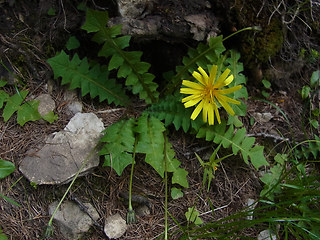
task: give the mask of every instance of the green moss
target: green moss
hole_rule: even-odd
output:
[[[257,33],[249,32],[243,35],[241,47],[242,56],[244,57],[244,61],[249,68],[250,68],[252,64],[263,63],[267,61],[271,57],[278,53],[282,46],[283,42],[283,34],[281,24],[277,19],[271,21],[271,23],[262,28],[262,31]]]

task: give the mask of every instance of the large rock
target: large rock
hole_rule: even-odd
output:
[[[218,26],[219,22],[211,9],[212,7],[209,1],[205,0],[199,0],[195,1],[191,0],[123,0],[117,0],[118,8],[120,16],[111,18],[109,22],[110,25],[118,24],[122,24],[122,33],[126,35],[130,35],[137,39],[146,40],[162,40],[170,42],[181,42],[181,40],[193,38],[194,40],[201,41],[205,40],[209,37],[216,36],[219,32]]]
[[[77,113],[70,121],[67,125],[64,130],[54,133],[47,138],[45,145],[39,148],[29,150],[27,156],[22,161],[19,169],[30,181],[39,185],[44,184],[63,184],[69,182],[74,176],[81,166],[84,161],[88,158],[87,163],[80,173],[82,175],[99,165],[99,157],[96,151],[94,153],[94,148],[97,144],[104,128],[102,121],[93,113]]]
[[[87,209],[88,214],[82,211],[78,205],[70,201],[65,201],[60,207],[55,214],[54,219],[58,225],[62,234],[68,239],[73,240],[79,239],[84,233],[88,231],[93,224],[93,220],[96,221],[99,219],[99,214],[90,203],[84,203],[84,205]],[[58,204],[58,201],[52,203],[49,207],[49,214],[52,215]]]

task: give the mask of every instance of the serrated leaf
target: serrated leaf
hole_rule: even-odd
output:
[[[256,169],[264,165],[269,165],[264,156],[263,151],[263,146],[255,146],[252,148],[255,139],[251,137],[246,137],[246,132],[245,128],[240,129],[235,132],[232,124],[229,128],[226,128],[226,122],[222,120],[222,124],[211,126],[204,126],[200,128],[196,136],[198,138],[206,138],[207,141],[213,141],[217,144],[221,143],[225,147],[231,146],[234,155],[240,151],[243,157],[244,161],[248,164],[249,157],[251,162]]]
[[[149,108],[144,111],[160,120],[164,120],[166,127],[172,124],[174,125],[176,130],[179,130],[181,127],[186,133],[190,128],[191,126],[196,129],[199,129],[203,122],[201,118],[197,118],[196,120],[191,120],[190,117],[193,110],[189,108],[185,109],[179,98],[175,96],[167,96],[159,101],[158,103],[152,104]]]
[[[209,40],[209,46],[200,43],[196,49],[190,48],[188,50],[188,56],[183,58],[183,62],[184,66],[177,66],[176,69],[177,74],[172,78],[171,83],[168,87],[166,94],[170,95],[176,90],[177,86],[181,85],[182,80],[190,78],[189,74],[196,70],[200,65],[203,69],[207,69],[207,65],[211,65],[216,64],[215,60],[218,59],[218,55],[220,55],[225,49],[222,43],[222,36],[218,36]]]
[[[51,111],[45,115],[42,116],[43,119],[51,124],[52,123],[58,119],[58,115],[56,113],[55,115],[53,111]]]
[[[2,159],[0,159],[0,179],[2,179],[6,177],[11,174],[15,170],[15,166],[12,162],[6,161]]]
[[[14,113],[17,112],[17,121],[22,127],[26,122],[31,121],[35,121],[41,119],[41,115],[39,113],[37,109],[38,109],[39,101],[30,101],[23,104],[22,104],[28,93],[28,91],[20,91],[19,94],[16,94],[8,98],[7,97],[7,102],[5,108],[4,106],[3,115],[4,121],[7,122]]]
[[[257,170],[262,166],[268,166],[269,164],[266,160],[264,156],[263,151],[264,147],[262,146],[255,146],[254,148],[250,150],[250,154],[251,162],[253,165]]]
[[[172,188],[171,189],[171,195],[172,199],[178,199],[182,197],[183,197],[184,194],[182,193],[184,192],[180,191],[182,190],[174,187]]]
[[[173,184],[177,183],[178,184],[182,186],[183,187],[188,188],[189,186],[187,179],[188,172],[185,169],[179,168],[173,172],[172,181]]]
[[[71,36],[68,40],[66,44],[66,48],[69,50],[77,49],[80,45],[80,43],[78,39],[74,36]]]
[[[111,59],[109,63],[108,68],[109,71],[117,68],[123,64],[124,59],[117,54],[114,54]]]
[[[55,78],[62,77],[62,84],[70,84],[71,89],[77,88],[81,88],[82,97],[83,96],[89,93],[92,98],[99,97],[100,102],[107,100],[109,104],[113,102],[117,105],[125,105],[129,102],[129,98],[127,97],[123,88],[121,85],[116,83],[114,79],[109,78],[109,73],[107,69],[97,64],[91,67],[90,66],[86,58],[81,61],[76,53],[70,62],[69,57],[64,51],[60,51],[62,52],[54,57],[47,60],[50,65],[53,69]]]
[[[3,106],[4,102],[6,102],[9,97],[9,95],[5,92],[1,90],[0,91],[0,110]]]
[[[203,224],[203,222],[199,216],[200,214],[193,206],[192,208],[188,208],[188,210],[185,214],[187,221],[193,223],[197,225],[199,225]]]
[[[30,121],[34,121],[38,120],[42,118],[39,112],[38,111],[39,101],[33,100],[35,101],[29,101],[20,106],[18,110],[17,111],[17,123],[21,125],[22,127],[26,122]],[[7,103],[6,107],[8,105]]]
[[[132,86],[132,92],[135,94],[139,94],[140,99],[144,99],[148,104],[154,102],[158,99],[159,95],[157,91],[158,84],[153,81],[154,75],[147,72],[150,66],[150,64],[141,61],[142,52],[138,51],[125,51],[123,49],[129,46],[130,36],[125,36],[117,37],[121,32],[121,26],[106,27],[106,21],[108,20],[108,16],[103,12],[88,10],[86,22],[83,28],[89,32],[98,32],[93,36],[92,40],[103,45],[98,54],[98,56],[103,56],[107,58],[111,57],[108,67],[109,70],[118,70],[117,75],[118,78],[126,78],[126,86]]]
[[[0,87],[4,87],[7,83],[7,82],[1,79],[0,80]]]
[[[84,25],[83,24],[82,29],[87,31],[88,33],[92,32],[96,32],[105,27],[109,19],[108,12],[106,11],[98,11],[90,9],[87,9],[86,14],[86,21]]]
[[[132,163],[132,154],[134,147],[135,138],[134,133],[135,122],[132,118],[128,120],[123,120],[114,124],[107,128],[104,132],[104,136],[99,141],[105,143],[98,155],[105,155],[105,160],[103,166],[109,166],[113,168],[117,173],[120,176],[125,168]]]
[[[163,133],[165,129],[162,122],[156,118],[147,116],[148,115],[142,115],[138,120],[137,126],[135,130],[139,135],[138,139],[138,143],[136,147],[136,153],[146,153],[145,161],[153,167],[158,173],[162,177],[164,177],[164,155],[163,151],[164,147],[164,138]]]
[[[5,122],[8,121],[11,116],[17,111],[24,100],[28,93],[28,91],[20,91],[20,94],[16,94],[12,96],[7,99],[7,103],[3,111],[3,117]]]

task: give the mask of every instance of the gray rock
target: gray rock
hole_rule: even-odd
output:
[[[277,240],[277,236],[274,234],[272,230],[266,229],[268,230],[262,230],[264,231],[260,232],[257,238],[259,240]]]
[[[78,205],[70,201],[65,201],[60,207],[53,218],[58,225],[62,234],[68,239],[79,239],[84,233],[88,231],[93,224],[93,220],[90,218],[92,217],[96,222],[99,218],[99,214],[90,203],[84,203],[90,216],[86,213],[81,210]],[[52,215],[58,204],[58,200],[49,205],[49,214]]]
[[[104,229],[105,234],[111,239],[115,239],[119,238],[125,233],[127,229],[127,225],[125,220],[117,213],[117,214],[111,216],[106,219]]]
[[[273,117],[273,116],[270,112],[267,112],[263,113],[253,113],[253,116],[257,122],[262,123],[266,123],[270,121]]]
[[[19,168],[22,173],[31,181],[39,185],[44,184],[64,184],[69,182],[74,176],[85,160],[89,157],[87,163],[82,170],[80,176],[85,174],[95,167],[99,165],[99,157],[96,152],[91,152],[97,144],[101,136],[101,133],[104,128],[102,121],[93,113],[77,113],[70,121],[63,131],[54,133],[47,138],[45,145],[36,149],[29,150],[26,157],[22,161]]]
[[[145,205],[140,205],[142,206],[138,206],[135,210],[136,215],[140,217],[141,217],[145,216],[150,215],[150,211],[149,207]]]
[[[143,17],[143,15],[150,13],[153,7],[153,0],[117,0],[118,5],[118,9],[121,16],[125,18],[132,18]]]
[[[34,100],[39,100],[40,102],[38,108],[38,112],[39,112],[41,116],[43,116],[47,114],[55,109],[55,102],[50,95],[51,94],[41,94]]]
[[[256,206],[258,202],[256,202],[256,200],[249,198],[248,197],[246,204],[248,206],[248,210],[254,210],[254,209]],[[252,215],[248,215],[246,218],[246,219],[251,220],[253,219],[253,211],[249,213]]]
[[[202,41],[206,38],[207,34],[207,26],[213,24],[210,19],[205,16],[207,15],[201,14],[195,14],[193,15],[189,15],[184,17],[184,18],[188,23],[190,26],[190,32],[193,33],[193,39],[198,41]]]
[[[67,109],[71,115],[75,115],[77,113],[82,112],[83,105],[81,101],[78,99],[76,91],[72,90],[67,90],[64,94],[64,100],[68,102],[67,107]]]
[[[210,36],[215,36],[220,32],[218,28],[219,21],[214,15],[213,11],[209,10],[211,7],[210,1],[200,0],[195,1],[185,0],[166,1],[152,0],[117,0],[118,7],[120,15],[109,20],[108,24],[111,26],[118,24],[122,24],[122,33],[125,35],[129,35],[138,40],[163,40],[169,42],[179,42],[183,39],[189,39],[193,36],[194,40],[201,41],[206,39]]]

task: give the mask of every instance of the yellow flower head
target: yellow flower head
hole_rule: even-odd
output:
[[[214,113],[220,125],[221,121],[216,100],[220,103],[220,104],[229,114],[234,115],[234,111],[233,110],[228,103],[240,104],[240,102],[229,97],[225,96],[225,94],[233,93],[241,88],[243,86],[239,85],[229,88],[222,88],[228,85],[233,81],[234,77],[232,74],[228,76],[231,70],[227,69],[217,78],[217,65],[213,65],[210,72],[210,77],[200,66],[198,69],[199,73],[195,71],[193,72],[192,76],[200,82],[198,83],[192,82],[187,80],[183,80],[182,84],[188,88],[181,88],[179,93],[191,95],[182,99],[182,103],[184,103],[185,108],[187,108],[198,104],[191,116],[191,120],[195,120],[201,111],[203,109],[203,121],[207,123],[207,118],[210,126],[214,124]]]

